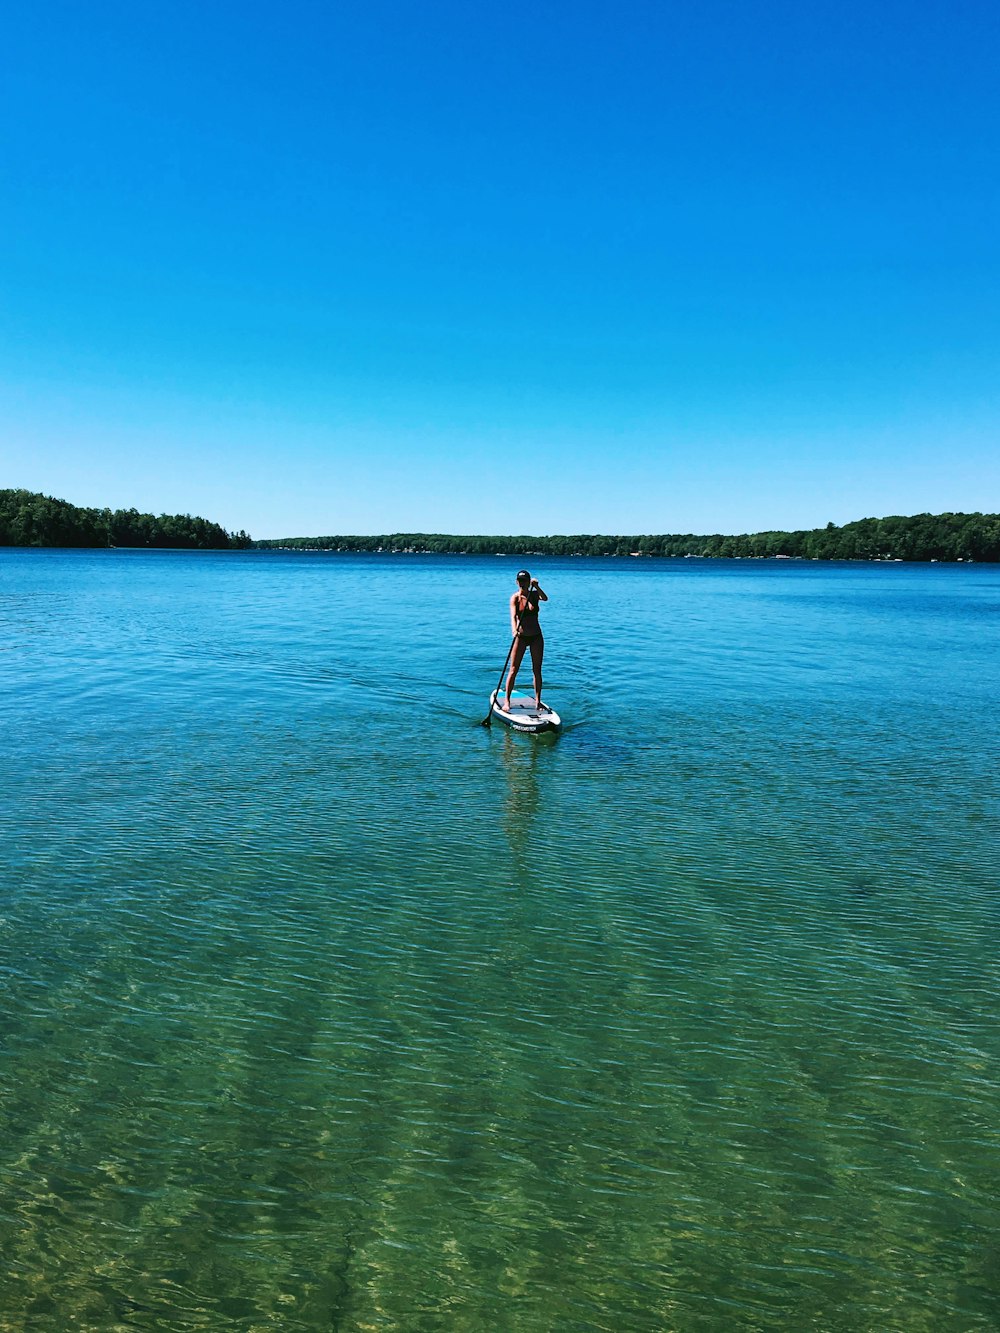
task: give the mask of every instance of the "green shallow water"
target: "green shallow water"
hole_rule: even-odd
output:
[[[512,562],[503,559],[0,551],[2,735],[0,1326],[5,1329],[973,1329],[1000,1323],[1000,966],[997,958],[1000,569],[737,562],[540,560],[532,568],[547,589],[547,694],[568,725],[557,739],[478,728],[505,652]]]

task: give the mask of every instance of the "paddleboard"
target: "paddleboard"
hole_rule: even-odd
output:
[[[498,690],[491,695],[491,715],[499,719],[514,731],[536,733],[557,730],[561,725],[561,719],[554,711],[543,706],[541,710],[536,709],[533,695],[516,689],[512,694],[510,711],[505,711],[498,700]]]

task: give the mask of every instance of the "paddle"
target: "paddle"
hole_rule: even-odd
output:
[[[517,640],[517,632],[516,629],[502,669],[500,675],[496,689],[491,697],[489,712],[482,721],[480,725],[487,728],[491,728],[491,722],[494,700],[499,696],[499,690],[501,685]],[[515,611],[515,622],[518,630],[520,627],[520,617]]]

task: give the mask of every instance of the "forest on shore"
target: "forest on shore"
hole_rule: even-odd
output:
[[[839,526],[829,522],[824,528],[731,535],[713,534],[504,536],[409,533],[304,537],[254,541],[245,531],[230,533],[218,524],[200,517],[78,507],[63,500],[24,490],[0,490],[0,546],[101,548],[106,547],[221,550],[237,549],[500,555],[524,558],[537,555],[780,558],[835,560],[871,560],[1000,562],[1000,514],[949,513],[862,519]]]
[[[468,536],[441,534],[401,533],[372,536],[329,536],[262,540],[252,543],[256,549],[279,549],[498,555],[525,557],[536,555],[785,558],[836,560],[968,561],[1000,562],[1000,514],[947,513],[861,519],[839,526],[829,522],[824,528],[792,531],[770,531],[737,535],[664,535]]]
[[[213,550],[244,549],[252,544],[247,532],[229,533],[217,523],[189,515],[154,515],[131,509],[121,510],[82,508],[63,500],[24,490],[0,489],[0,546],[91,548],[116,547]]]

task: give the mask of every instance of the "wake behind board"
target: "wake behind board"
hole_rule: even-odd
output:
[[[512,695],[510,711],[505,711],[498,700],[498,691],[494,691],[491,697],[491,716],[498,718],[514,731],[536,733],[558,730],[561,725],[561,719],[553,710],[544,708],[540,711],[535,707],[534,696],[523,691],[515,690]]]

